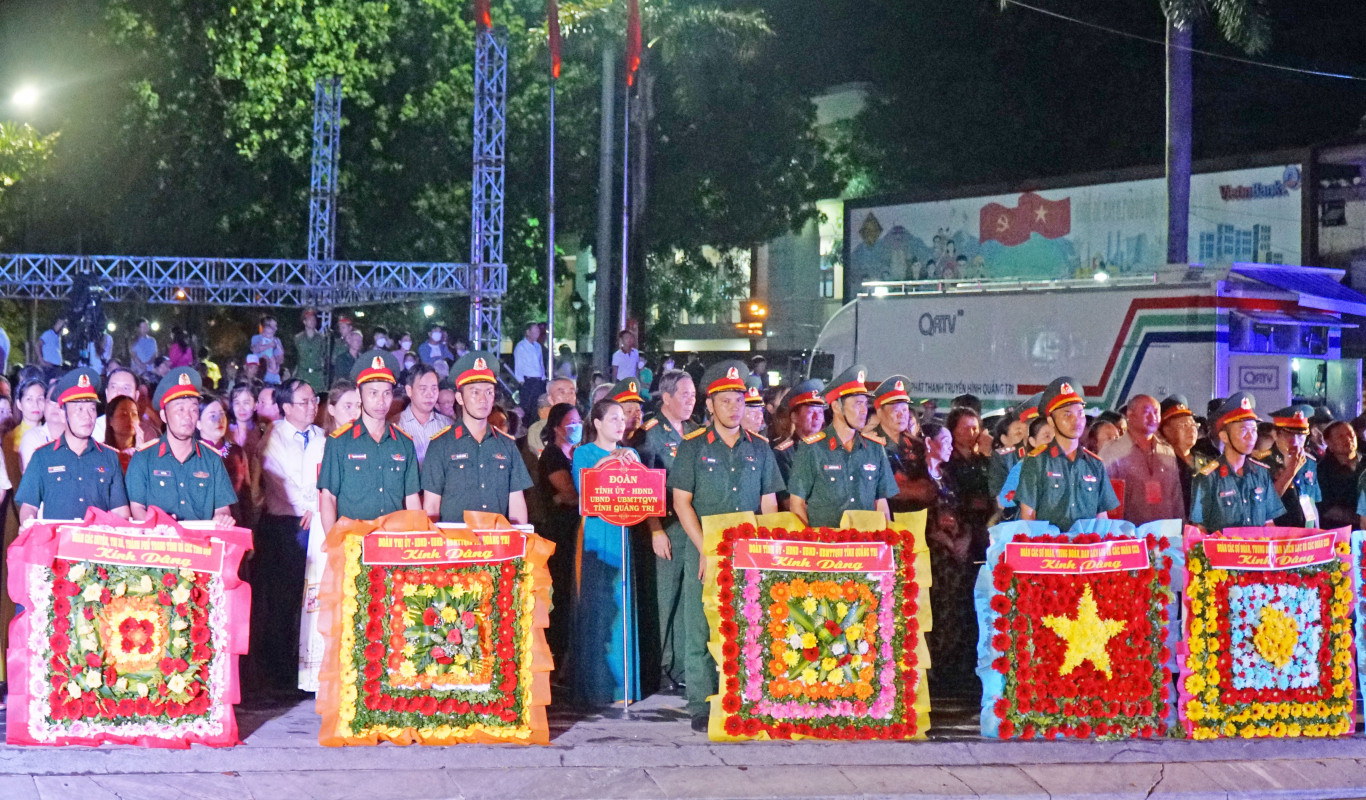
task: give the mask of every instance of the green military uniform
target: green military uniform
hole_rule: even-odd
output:
[[[834,424],[797,444],[792,470],[787,480],[787,490],[790,496],[803,498],[807,504],[808,523],[812,527],[838,527],[845,510],[876,510],[877,500],[891,498],[897,494],[896,482],[885,452],[886,440],[854,431],[848,443],[841,443]],[[870,395],[864,383],[866,368],[856,364],[836,378],[825,398],[831,405],[845,398]]]
[[[678,685],[684,684],[685,644],[683,630],[682,590],[684,581],[683,570],[683,553],[689,541],[674,511],[671,492],[666,491],[666,516],[660,520],[670,544],[671,559],[654,558],[654,585],[658,614],[658,641],[661,655],[660,672]],[[682,435],[661,413],[651,418],[637,431],[630,444],[637,451],[644,466],[655,469],[671,470],[684,436],[699,427],[689,419],[682,420]]]
[[[337,519],[344,517],[360,520],[371,520],[405,508],[406,498],[419,492],[420,484],[416,449],[410,437],[396,425],[385,423],[378,441],[368,433],[363,417],[333,432],[326,442],[317,485],[320,490],[328,490],[337,500]],[[358,386],[374,381],[394,382],[398,370],[396,359],[387,351],[373,349],[356,359],[350,375]]]
[[[39,509],[45,519],[83,519],[88,508],[93,507],[106,511],[128,506],[123,470],[116,450],[89,438],[80,454],[71,450],[65,434],[35,452],[14,496],[20,506],[27,504]],[[67,373],[50,391],[50,397],[64,407],[70,402],[98,402],[100,377],[92,370],[81,368]]]
[[[818,379],[808,379],[797,384],[783,401],[791,413],[805,405],[826,405],[823,398],[824,382]],[[773,453],[780,473],[785,485],[790,474],[798,440],[794,427],[793,433],[773,445]],[[779,493],[779,502],[785,502],[788,494],[785,490]]]
[[[1234,470],[1225,455],[1204,465],[1193,478],[1190,521],[1213,533],[1228,527],[1264,526],[1286,512],[1285,508],[1275,490],[1270,471],[1266,465],[1251,458],[1245,459],[1241,474]],[[1250,395],[1240,392],[1228,398],[1214,416],[1212,429],[1216,433],[1228,425],[1257,419],[1254,400]]]
[[[443,522],[461,522],[465,510],[485,511],[507,516],[511,493],[524,491],[532,486],[532,481],[514,438],[490,425],[482,441],[475,438],[460,421],[438,433],[431,441],[421,473],[422,490],[441,495],[440,517]]]
[[[875,431],[876,436],[884,440],[884,448],[894,479],[898,485],[898,495],[907,481],[918,480],[929,481],[923,445],[905,432],[887,430],[880,422]],[[914,419],[914,410],[909,408],[911,399],[906,389],[909,379],[902,375],[893,375],[883,381],[874,391],[874,411],[899,403],[906,403]],[[915,502],[904,498],[899,501],[895,496],[889,499],[889,508],[893,514],[915,510]]]
[[[327,337],[325,333],[318,331],[310,338],[304,330],[293,336],[296,352],[296,376],[308,383],[318,395],[323,395],[327,390],[325,362]]]
[[[1092,518],[1119,506],[1118,498],[1110,482],[1105,466],[1098,456],[1079,445],[1070,459],[1057,443],[1039,446],[1021,461],[1019,484],[1015,496],[1016,504],[1034,509],[1036,519],[1049,522],[1063,531],[1069,530],[1075,520]],[[1084,399],[1072,389],[1081,385],[1072,378],[1058,378],[1043,393],[1039,407],[1040,415],[1050,419],[1053,412],[1072,404],[1084,404]]]
[[[1306,461],[1298,470],[1290,485],[1280,498],[1286,511],[1275,519],[1275,525],[1285,527],[1318,527],[1317,504],[1322,501],[1322,493],[1317,479],[1318,467],[1316,459],[1311,455],[1306,454]],[[1310,406],[1303,404],[1282,409],[1272,413],[1272,420],[1277,428],[1306,436],[1309,432],[1309,421],[1315,410]],[[1286,457],[1278,443],[1273,445],[1265,460],[1273,479],[1285,467]]]
[[[220,455],[196,439],[190,454],[184,462],[179,461],[172,451],[168,433],[143,445],[130,459],[125,479],[128,500],[148,508],[156,507],[183,521],[213,519],[216,509],[229,506],[238,500]],[[174,401],[189,398],[198,399],[202,392],[202,379],[197,371],[187,366],[171,370],[159,383],[153,397],[153,406],[161,410]]]
[[[699,518],[737,512],[760,512],[762,497],[783,490],[783,482],[767,440],[740,429],[735,446],[727,445],[713,424],[690,432],[679,446],[667,483],[669,489],[691,493],[692,507]],[[683,548],[684,595],[682,599],[686,633],[685,673],[688,712],[696,719],[707,712],[707,697],[716,692],[718,677],[715,663],[707,649],[709,632],[702,606],[702,585],[698,577],[700,554],[691,539],[686,539]],[[711,366],[704,375],[701,388],[709,398],[724,392],[743,392],[747,369],[742,362],[730,360]]]

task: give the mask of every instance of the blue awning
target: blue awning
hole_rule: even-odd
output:
[[[1298,302],[1303,307],[1338,313],[1366,316],[1366,296],[1340,283],[1345,271],[1334,269],[1297,266],[1267,265],[1246,263],[1234,263],[1231,271],[1236,274],[1298,295]]]

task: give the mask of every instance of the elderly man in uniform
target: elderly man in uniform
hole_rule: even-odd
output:
[[[888,499],[897,495],[898,487],[886,454],[886,439],[861,433],[867,419],[870,393],[865,384],[866,368],[856,364],[839,375],[824,393],[833,415],[832,424],[798,444],[787,486],[791,511],[812,527],[838,527],[846,510],[875,510],[890,518]]]
[[[626,426],[623,441],[629,440],[640,427],[643,420],[643,406],[649,391],[643,389],[641,382],[635,377],[628,377],[617,381],[605,396],[620,405],[626,417]]]
[[[886,455],[898,488],[897,494],[888,499],[890,512],[896,513],[927,505],[935,494],[935,488],[926,471],[924,447],[912,434],[915,421],[906,387],[910,380],[904,375],[893,375],[883,381],[874,391],[873,404],[877,423],[871,432],[876,436],[885,440]]]
[[[1081,387],[1075,379],[1063,377],[1053,380],[1041,395],[1039,414],[1048,420],[1055,434],[1053,442],[1036,448],[1021,463],[1020,479],[1015,499],[1021,509],[1021,520],[1046,520],[1066,532],[1077,519],[1102,518],[1119,504],[1104,464],[1098,456],[1082,447],[1080,443],[1085,427],[1084,399],[1074,387]]]
[[[369,521],[400,510],[420,510],[420,485],[416,449],[410,437],[397,426],[385,421],[393,398],[398,366],[395,357],[387,350],[372,350],[360,355],[352,366],[351,378],[358,385],[361,401],[361,416],[355,421],[332,432],[326,441],[317,486],[321,491],[319,510],[324,530],[330,531],[340,517]]]
[[[823,398],[824,381],[816,379],[808,379],[797,384],[783,401],[788,409],[792,431],[780,441],[773,443],[774,457],[785,485],[792,466],[796,445],[803,439],[819,432],[825,425],[825,404]],[[776,495],[781,508],[788,509],[789,503],[787,491],[783,490]]]
[[[1127,432],[1101,448],[1100,455],[1111,477],[1123,481],[1125,519],[1137,525],[1161,519],[1183,519],[1185,513],[1178,460],[1172,447],[1157,436],[1161,415],[1159,401],[1148,395],[1138,395],[1130,399],[1126,409]]]
[[[1317,460],[1306,451],[1306,441],[1310,432],[1310,424],[1314,409],[1305,403],[1288,407],[1272,413],[1272,421],[1275,427],[1274,444],[1265,460],[1271,472],[1276,489],[1286,510],[1274,520],[1277,526],[1317,528],[1320,523],[1316,504],[1322,500],[1322,493],[1317,479],[1318,467]]]
[[[422,475],[423,505],[429,517],[445,522],[462,522],[466,510],[498,513],[515,524],[525,524],[529,518],[524,491],[533,485],[515,439],[489,423],[489,417],[494,408],[496,379],[493,369],[497,362],[491,354],[472,350],[460,358],[452,371],[456,388],[459,417],[453,426],[437,434],[430,444]]]
[[[144,444],[130,459],[125,480],[133,520],[144,520],[154,505],[179,520],[212,520],[221,527],[229,527],[235,524],[229,508],[237,499],[221,457],[212,449],[200,443],[196,438],[203,381],[198,372],[189,366],[171,369],[160,381],[153,395],[153,407],[158,409],[166,429],[163,435]]]
[[[686,637],[685,668],[687,707],[695,732],[707,730],[707,698],[717,690],[717,667],[707,648],[709,633],[701,599],[705,565],[700,556],[703,548],[702,517],[738,512],[773,513],[778,510],[776,493],[784,488],[773,454],[766,440],[742,429],[746,368],[742,361],[726,360],[707,369],[702,381],[711,423],[685,435],[667,480],[679,521],[687,537],[682,551],[683,587],[682,601]]]
[[[742,416],[742,427],[750,433],[763,436],[765,423],[764,415],[765,405],[762,393],[762,381],[758,376],[752,375],[746,379],[745,402],[745,410]]]
[[[83,519],[88,508],[93,507],[127,519],[130,512],[124,477],[117,451],[93,439],[100,380],[97,373],[86,367],[67,372],[51,391],[68,419],[65,432],[54,442],[36,450],[16,492],[20,522],[40,516],[49,519]]]
[[[1210,418],[1210,429],[1223,445],[1220,457],[1209,462],[1197,472],[1192,482],[1192,496],[1189,520],[1208,532],[1215,532],[1227,527],[1261,526],[1270,524],[1285,511],[1268,467],[1250,456],[1256,444],[1258,418],[1256,414],[1254,397],[1244,392],[1238,392],[1226,399]]]
[[[681,601],[684,579],[682,564],[687,535],[679,521],[670,496],[666,496],[667,513],[664,518],[647,520],[655,557],[655,589],[658,611],[658,634],[661,653],[660,673],[675,691],[684,686],[684,650],[683,617]],[[646,422],[632,442],[645,466],[654,469],[672,470],[679,446],[685,436],[698,427],[691,420],[696,398],[695,383],[688,373],[681,370],[669,370],[660,375],[657,386],[661,402],[659,412]]]

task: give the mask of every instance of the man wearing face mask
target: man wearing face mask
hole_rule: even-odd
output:
[[[862,433],[867,420],[870,393],[866,386],[866,368],[855,364],[833,380],[825,395],[833,414],[832,425],[798,443],[788,484],[790,510],[811,527],[838,528],[846,510],[877,510],[890,519],[888,499],[895,496],[898,490],[885,450],[885,440]]]
[[[126,485],[133,520],[146,520],[150,508],[156,506],[179,520],[212,520],[221,527],[229,527],[235,524],[229,507],[238,500],[221,457],[211,448],[199,442],[196,437],[200,410],[199,401],[202,391],[202,379],[195,369],[184,367],[171,370],[159,383],[153,396],[153,406],[159,409],[166,433],[144,445],[131,457],[126,476]]]
[[[1210,534],[1229,527],[1266,526],[1286,512],[1268,467],[1249,456],[1256,444],[1258,420],[1254,397],[1244,392],[1238,392],[1226,399],[1211,417],[1210,429],[1223,445],[1223,451],[1219,458],[1211,461],[1199,470],[1192,481],[1192,497],[1189,520]]]
[[[426,364],[432,364],[439,359],[449,361],[453,360],[454,356],[445,341],[445,331],[439,323],[434,323],[429,327],[428,339],[418,349],[418,360]]]
[[[526,445],[538,458],[545,445],[541,437],[546,423],[546,416],[550,408],[562,403],[577,406],[577,387],[573,378],[557,377],[550,381],[547,387],[547,404],[544,410],[538,408],[538,419],[530,425],[527,432]]]
[[[671,496],[666,493],[666,517],[647,519],[655,560],[655,590],[658,612],[658,641],[661,654],[660,675],[676,691],[684,686],[685,644],[682,598],[684,575],[682,555],[688,538],[675,512]],[[681,370],[669,370],[659,376],[657,386],[661,401],[660,411],[644,424],[629,444],[638,451],[642,465],[654,469],[672,470],[679,447],[685,436],[697,428],[691,419],[696,397],[695,385],[691,377]]]
[[[1275,524],[1284,527],[1319,528],[1317,505],[1323,498],[1317,477],[1318,461],[1305,450],[1310,428],[1310,418],[1314,411],[1310,405],[1294,405],[1272,413],[1272,419],[1275,429],[1275,442],[1266,460],[1286,512],[1276,518]]]
[[[681,603],[684,615],[686,704],[694,732],[708,729],[708,697],[717,691],[717,667],[707,647],[709,632],[701,601],[706,565],[700,555],[703,549],[702,517],[739,512],[765,514],[778,512],[776,493],[784,487],[768,441],[744,431],[741,425],[747,367],[740,361],[728,360],[712,366],[702,375],[710,424],[684,435],[667,482],[678,518],[687,538],[681,552],[684,585]]]
[[[402,332],[394,343],[394,348],[393,355],[403,363],[408,356],[416,357],[412,350],[412,336],[406,332]],[[409,367],[405,363],[405,369]]]
[[[1031,452],[1021,463],[1019,484],[1015,498],[1021,510],[1020,519],[1048,521],[1065,533],[1077,519],[1101,518],[1120,504],[1100,457],[1080,446],[1086,423],[1083,397],[1073,388],[1081,386],[1074,378],[1060,377],[1051,382],[1040,398],[1039,415],[1048,420],[1055,434],[1054,441]]]
[[[87,509],[93,507],[127,519],[130,513],[124,478],[116,450],[92,439],[100,377],[92,370],[83,368],[70,371],[54,386],[57,402],[63,408],[67,421],[65,432],[56,441],[37,450],[21,480],[16,495],[21,523],[40,516],[46,519],[84,519]]]
[[[342,516],[358,520],[372,520],[396,511],[420,509],[420,481],[415,447],[411,439],[397,425],[386,422],[386,416],[392,403],[397,363],[388,351],[373,350],[360,355],[350,375],[360,389],[361,415],[359,419],[332,432],[326,442],[317,484],[321,494],[319,508],[324,530],[329,531]]]
[[[503,515],[515,524],[526,524],[528,515],[524,491],[533,485],[514,438],[489,424],[489,416],[494,407],[496,378],[492,367],[498,363],[490,353],[469,352],[452,369],[460,414],[453,426],[437,434],[430,442],[422,475],[423,507],[430,518],[444,522],[462,522],[466,510],[491,512]]]
[[[373,333],[373,337],[374,349],[388,350],[390,346],[390,342],[387,329],[382,326],[377,326]]]

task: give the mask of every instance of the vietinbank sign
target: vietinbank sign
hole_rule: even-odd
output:
[[[1292,165],[1285,168],[1281,179],[1270,183],[1254,183],[1250,185],[1220,185],[1219,190],[1221,199],[1225,201],[1252,200],[1288,196],[1290,192],[1299,190],[1301,183],[1301,175],[1299,166]]]

